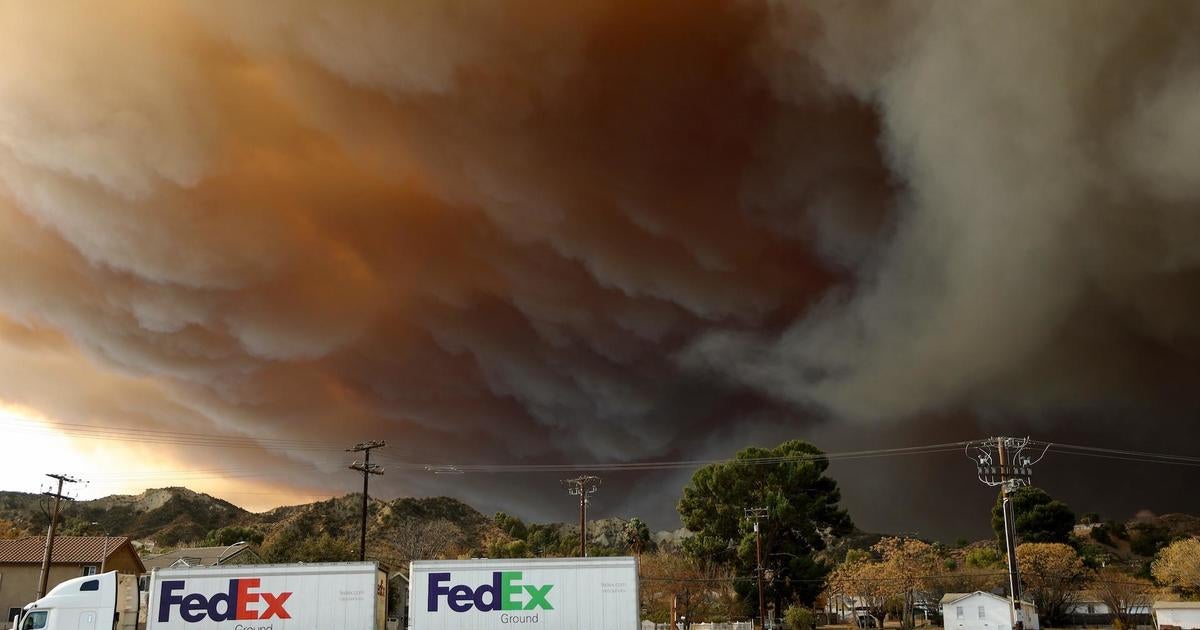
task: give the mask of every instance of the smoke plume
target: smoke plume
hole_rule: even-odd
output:
[[[743,443],[806,436],[829,448],[941,442],[995,430],[1028,429],[1092,444],[1120,435],[1133,416],[1194,435],[1188,414],[1200,410],[1200,284],[1200,8],[1187,3],[737,0],[413,1],[129,2],[96,7],[81,2],[0,4],[0,338],[0,398],[67,422],[259,438],[258,467],[283,473],[282,486],[332,492],[351,487],[338,456],[270,447],[274,439],[322,440],[339,447],[367,438],[388,438],[396,460],[438,463],[622,462],[726,455]],[[382,481],[394,492],[449,492],[532,517],[552,517],[539,481],[394,475]],[[668,514],[681,478],[617,478],[608,509]],[[874,475],[837,467],[853,510],[881,490]],[[876,527],[903,527],[908,507],[861,517]],[[1132,510],[1083,487],[1063,488],[1079,502]],[[917,484],[935,474],[929,461],[882,483]],[[205,467],[245,465],[246,453],[205,453]],[[1145,435],[1143,446],[1172,449]]]

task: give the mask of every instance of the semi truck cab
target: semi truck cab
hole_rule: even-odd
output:
[[[138,618],[139,600],[137,577],[112,572],[75,578],[64,582],[54,587],[48,594],[24,608],[16,628],[20,630],[136,630]]]

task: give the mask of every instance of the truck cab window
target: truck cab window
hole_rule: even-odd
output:
[[[48,611],[37,611],[29,613],[22,625],[20,630],[39,630],[45,628],[47,624]]]
[[[82,592],[93,591],[99,591],[99,580],[90,580],[81,584],[80,589],[78,589]]]

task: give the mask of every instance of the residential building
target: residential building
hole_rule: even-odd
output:
[[[236,564],[263,564],[263,560],[247,543],[236,543],[225,546],[184,548],[161,554],[149,556],[142,560],[149,571],[157,568],[206,566]]]
[[[145,568],[127,537],[81,536],[55,536],[47,590],[68,579],[98,573],[103,570],[138,575],[145,572]],[[17,611],[36,598],[45,544],[45,536],[29,536],[11,540],[0,540],[0,612],[7,614],[0,623],[0,628],[7,628]]]
[[[1159,630],[1200,630],[1200,602],[1154,602],[1153,611],[1155,626]]]
[[[1112,624],[1113,614],[1107,605],[1097,593],[1090,591],[1082,591],[1077,594],[1073,603],[1067,606],[1066,610],[1072,625],[1089,626],[1108,626]],[[1139,625],[1149,625],[1151,617],[1151,605],[1131,607],[1128,613],[1132,615],[1133,621]]]
[[[945,630],[1013,630],[1014,620],[1023,625],[1025,630],[1040,630],[1040,623],[1036,606],[1029,602],[1023,602],[1019,612],[1013,612],[1011,601],[1005,597],[980,591],[972,593],[948,593],[940,600]]]

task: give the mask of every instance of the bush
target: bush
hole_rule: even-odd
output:
[[[1147,523],[1139,523],[1132,526],[1131,550],[1138,555],[1145,557],[1153,557],[1161,550],[1169,545],[1172,539],[1170,532],[1167,528],[1159,525]]]
[[[785,622],[789,630],[814,630],[816,626],[816,617],[812,610],[803,606],[797,605],[792,605],[786,609],[784,617]]]

